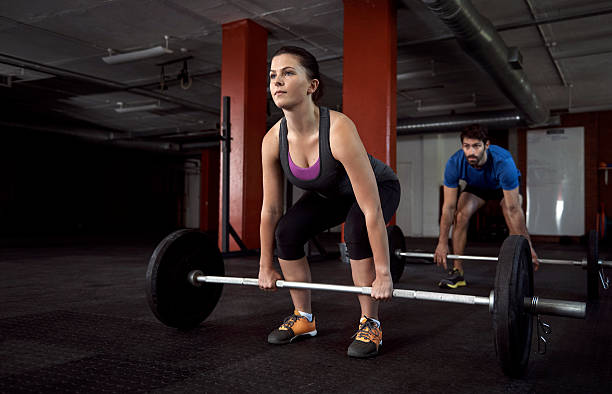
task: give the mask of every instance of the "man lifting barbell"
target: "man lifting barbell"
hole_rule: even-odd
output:
[[[509,151],[490,143],[486,128],[480,125],[473,125],[466,128],[460,135],[462,148],[450,157],[445,167],[444,180],[444,200],[440,222],[439,240],[434,255],[434,261],[447,270],[448,241],[451,225],[453,225],[452,237],[454,254],[460,255],[464,254],[469,222],[474,213],[484,205],[487,200],[499,201],[510,234],[522,235],[529,241],[534,269],[538,270],[539,262],[528,233],[522,208],[522,198],[519,192],[519,180],[520,174]],[[453,268],[448,271],[448,275],[437,284],[443,288],[455,288],[467,285],[461,259],[454,259]],[[458,198],[459,180],[465,181],[467,185]]]

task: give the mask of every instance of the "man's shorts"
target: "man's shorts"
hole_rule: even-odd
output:
[[[480,198],[485,201],[501,201],[504,197],[503,191],[501,188],[495,189],[487,189],[476,187],[470,185],[466,185],[465,189],[461,192],[468,192]]]

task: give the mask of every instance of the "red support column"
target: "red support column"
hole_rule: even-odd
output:
[[[209,234],[217,240],[219,229],[219,203],[220,195],[219,191],[220,173],[220,152],[219,147],[202,150],[201,156],[201,175],[200,198],[200,230]]]
[[[396,171],[396,127],[397,119],[396,99],[397,39],[396,9],[393,0],[344,0],[344,25],[343,92],[343,112],[353,120],[368,153],[389,165]],[[392,218],[391,225],[396,220]]]
[[[222,56],[221,96],[229,96],[231,100],[230,119],[232,136],[230,166],[230,223],[244,242],[248,248],[259,248],[259,229],[262,195],[261,142],[266,131],[267,41],[267,30],[252,21],[246,19],[223,24]],[[238,250],[237,246],[231,237],[230,250]]]
[[[353,120],[368,152],[396,170],[396,124],[397,120],[396,97],[397,43],[397,30],[395,2],[391,0],[344,0],[344,49],[343,72],[343,112]]]

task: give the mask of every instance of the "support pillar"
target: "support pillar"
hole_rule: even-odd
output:
[[[368,152],[396,170],[396,135],[397,111],[396,107],[397,29],[395,1],[389,0],[344,0],[344,49],[343,72],[343,112],[353,120]]]
[[[200,230],[217,239],[219,230],[219,202],[220,195],[219,191],[220,173],[220,151],[218,147],[207,149],[202,150],[201,157],[201,166],[200,205]]]
[[[246,19],[223,24],[222,43],[221,96],[231,97],[231,110],[230,118],[232,134],[232,150],[230,156],[230,223],[247,247],[255,249],[259,247],[259,228],[262,199],[261,143],[266,131],[267,41],[267,31],[255,22]],[[231,238],[229,250],[239,250],[237,244]]]
[[[343,113],[353,120],[368,153],[387,164],[396,172],[396,136],[397,110],[396,106],[397,34],[397,27],[395,2],[391,0],[344,0],[344,36],[343,81]],[[390,223],[396,222],[394,217]]]

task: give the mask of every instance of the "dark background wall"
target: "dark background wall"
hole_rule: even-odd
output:
[[[0,236],[60,235],[83,234],[120,234],[165,233],[180,226],[184,188],[183,159],[165,154],[115,147],[105,144],[88,142],[63,135],[6,129],[1,130],[0,155]]]
[[[29,131],[22,129],[2,128],[0,134],[0,237],[90,234],[165,234],[183,225],[182,220],[184,185],[183,158],[166,154],[116,147],[100,143],[94,143],[54,133]],[[612,111],[562,115],[562,127],[585,126],[585,225],[587,230],[595,228],[598,213],[603,207],[608,217],[612,217],[612,170],[607,186],[604,181],[604,171],[598,170],[601,162],[612,164]],[[519,131],[519,169],[526,175],[525,151],[526,135],[524,129]],[[507,147],[507,132],[495,137],[492,143]],[[490,211],[486,225],[492,224]]]

